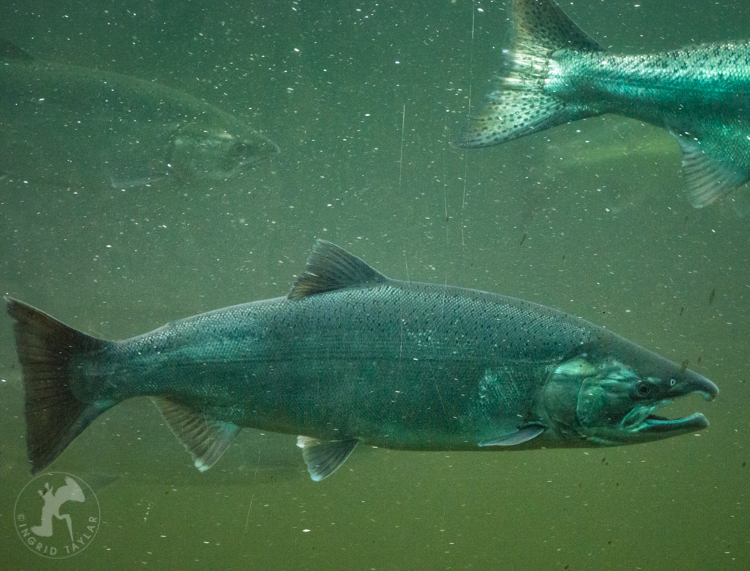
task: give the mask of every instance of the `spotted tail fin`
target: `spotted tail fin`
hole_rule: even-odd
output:
[[[511,47],[504,51],[505,61],[501,73],[496,79],[496,89],[487,96],[488,102],[474,115],[469,117],[467,127],[453,144],[463,148],[475,148],[495,145],[574,120],[595,114],[590,109],[582,110],[544,91],[544,82],[547,77],[550,57],[557,49],[570,48],[588,52],[603,51],[602,47],[584,32],[551,0],[512,0],[513,23]]]

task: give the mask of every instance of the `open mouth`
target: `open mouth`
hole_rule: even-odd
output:
[[[641,425],[640,431],[644,431],[655,433],[659,433],[677,431],[692,431],[704,429],[709,426],[709,422],[703,414],[699,413],[695,413],[689,416],[672,420],[656,415],[650,415],[645,418]]]
[[[244,166],[251,165],[265,159],[267,159],[279,153],[279,147],[271,141],[263,140],[258,142],[248,141],[243,141],[234,144],[229,153],[229,155],[240,161],[240,165]]]
[[[624,417],[620,424],[622,430],[632,433],[654,434],[673,433],[683,433],[701,430],[709,426],[709,422],[703,414],[696,413],[683,417],[671,419],[661,415],[653,414],[656,410],[664,407],[672,403],[674,399],[665,399],[654,403],[637,405]],[[715,392],[703,390],[692,391],[692,394],[699,394],[707,400],[712,400],[718,392],[718,388]]]

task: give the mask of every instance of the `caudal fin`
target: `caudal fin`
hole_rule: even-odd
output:
[[[495,145],[574,120],[596,114],[589,109],[582,109],[544,91],[544,82],[548,74],[550,56],[559,49],[570,48],[582,51],[603,51],[602,47],[584,32],[551,0],[512,0],[512,36],[510,49],[504,50],[505,60],[503,69],[496,81],[496,89],[487,96],[489,100],[476,115],[470,116],[465,130],[453,144],[458,147],[473,148]]]
[[[77,370],[75,363],[77,357],[103,351],[110,343],[89,336],[66,325],[46,314],[20,301],[5,296],[8,314],[12,317],[18,358],[21,365],[25,396],[25,416],[27,428],[27,452],[33,474],[42,470],[58,457],[71,442],[99,415],[115,403],[111,401],[100,401],[84,402],[80,397],[82,391],[75,392]]]

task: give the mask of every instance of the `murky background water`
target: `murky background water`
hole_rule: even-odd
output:
[[[39,58],[128,74],[187,91],[247,121],[279,144],[282,153],[237,181],[184,189],[169,185],[126,189],[37,185],[17,179],[0,179],[0,289],[100,338],[123,338],[150,330],[170,320],[222,306],[286,294],[318,236],[339,244],[391,277],[496,291],[561,309],[602,325],[677,362],[685,361],[718,384],[722,394],[712,404],[693,397],[669,413],[705,412],[712,426],[698,435],[624,448],[503,453],[423,453],[359,449],[336,475],[318,484],[310,481],[293,437],[244,430],[214,469],[200,474],[147,399],[130,400],[105,413],[49,468],[73,473],[92,485],[101,505],[102,525],[90,548],[69,560],[51,562],[29,552],[15,534],[12,514],[17,495],[30,479],[25,453],[22,391],[8,318],[0,326],[0,550],[5,568],[489,569],[744,569],[750,564],[749,447],[750,226],[725,203],[692,210],[684,195],[678,146],[666,132],[613,116],[583,121],[490,149],[462,153],[447,145],[466,117],[468,101],[479,104],[505,43],[507,10],[503,2],[221,2],[195,1],[15,2],[0,3],[0,34]],[[570,15],[602,44],[630,53],[750,36],[750,11],[744,1],[590,1],[563,4]]]

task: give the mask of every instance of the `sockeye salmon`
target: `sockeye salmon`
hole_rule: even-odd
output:
[[[552,0],[512,0],[512,38],[496,88],[488,97],[488,103],[474,116],[470,117],[468,127],[453,144],[466,148],[484,147],[501,143],[582,118],[611,113],[633,118],[665,128],[675,137],[682,150],[682,171],[692,205],[701,208],[731,193],[750,179],[750,44],[746,41],[705,45],[652,54],[618,55],[610,53],[584,32]],[[736,195],[735,205],[743,215],[750,205],[740,206]]]
[[[28,456],[34,473],[46,468],[99,415],[125,398],[151,396],[171,429],[189,451],[197,468],[207,470],[218,460],[243,426],[296,435],[311,477],[317,482],[336,470],[360,442],[380,447],[414,450],[500,450],[557,447],[610,446],[645,442],[698,431],[709,425],[702,413],[671,420],[652,413],[672,400],[696,392],[711,400],[720,392],[710,380],[591,323],[539,305],[491,293],[453,287],[391,280],[334,244],[318,240],[304,271],[287,296],[229,307],[175,321],[149,333],[121,341],[105,341],[88,336],[15,299],[5,297],[13,325],[24,385]]]

